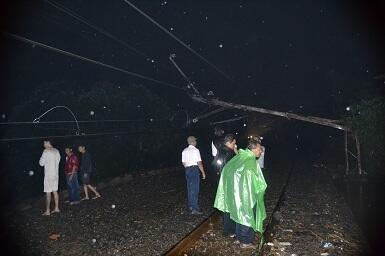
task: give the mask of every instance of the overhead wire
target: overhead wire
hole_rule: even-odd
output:
[[[122,45],[126,47],[137,54],[144,57],[149,58],[146,54],[140,51],[134,47],[121,40],[100,27],[98,27],[76,13],[60,4],[54,1],[46,0],[42,0],[57,9],[63,12],[81,22],[92,28],[102,34],[117,42]]]
[[[192,48],[185,43],[180,39],[152,18],[137,7],[129,1],[128,0],[124,0],[124,2],[131,6],[134,9],[150,21],[175,40],[191,52],[202,60],[209,65],[226,78],[231,81],[232,81],[232,79],[220,69],[215,65]]]
[[[173,88],[180,90],[184,90],[184,88],[179,87],[179,86],[162,81],[154,79],[153,78],[136,73],[132,72],[98,61],[81,56],[67,51],[50,46],[30,39],[14,34],[8,32],[4,32],[5,34],[6,35],[14,39],[40,47],[46,49],[63,54],[64,55],[68,56],[88,62],[101,66],[117,71],[149,81],[167,86]]]
[[[83,134],[75,135],[77,134],[63,135],[47,136],[29,137],[8,138],[4,139],[0,139],[0,142],[22,141],[25,140],[34,140],[48,138],[46,137],[53,138],[60,138],[79,137],[97,136],[112,135],[120,135],[132,133],[133,132],[109,132],[105,133],[97,133],[87,134]]]
[[[81,137],[102,136],[117,135],[134,134],[138,134],[155,132],[157,133],[160,131],[158,130],[154,131],[145,131],[147,132],[142,131],[138,131],[132,132],[134,131],[128,132],[130,131],[122,132],[113,132],[93,133],[86,134],[86,133],[77,134],[57,135],[36,136],[34,137],[25,137],[5,138],[1,138],[0,141],[1,142],[24,141],[29,140],[33,140],[49,138],[53,139],[56,138],[66,138],[77,137],[77,138]],[[174,135],[176,130],[184,130],[182,129],[176,129],[173,131]],[[169,131],[171,130],[167,129],[165,130]]]
[[[165,121],[170,119],[156,119],[148,118],[146,119],[126,119],[106,120],[89,120],[77,121],[78,123],[92,123],[111,122],[148,122]],[[9,125],[28,124],[47,124],[66,123],[75,123],[76,121],[70,120],[60,120],[56,121],[41,121],[37,122],[29,121],[22,121],[0,122],[0,125]]]
[[[133,46],[113,35],[104,29],[97,26],[78,14],[68,8],[65,7],[54,1],[46,0],[42,0],[45,2],[55,8],[63,12],[84,24],[88,26],[107,37],[113,40],[119,44],[125,47],[134,52],[138,55],[147,59],[148,60],[152,60],[154,59],[143,52],[139,50]],[[162,67],[167,70],[171,70],[170,69],[159,63],[161,67]]]

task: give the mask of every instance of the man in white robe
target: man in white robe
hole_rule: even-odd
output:
[[[46,194],[46,211],[42,214],[46,216],[51,214],[60,212],[59,207],[58,183],[59,183],[59,172],[60,154],[58,150],[52,146],[50,139],[44,139],[44,148],[45,148],[39,161],[40,166],[44,167],[44,191]],[[55,206],[53,211],[50,211],[51,197],[51,193],[53,193]]]

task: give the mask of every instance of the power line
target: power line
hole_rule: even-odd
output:
[[[52,138],[52,139],[56,138],[60,138],[83,137],[102,136],[117,135],[134,134],[149,133],[154,132],[158,133],[160,131],[158,130],[154,131],[150,131],[144,132],[145,131],[133,132],[111,132],[97,133],[81,134],[75,135],[77,134],[60,135],[56,135],[50,136],[51,135],[46,136],[28,137],[22,137],[10,138],[0,139],[0,142],[22,141],[31,140],[35,140],[48,138]],[[174,134],[176,130],[184,130],[182,129],[175,129],[175,131],[171,131],[168,129],[165,130]]]
[[[141,51],[122,40],[118,38],[102,28],[99,27],[95,25],[89,21],[73,11],[54,1],[44,0],[42,1],[44,1],[52,6],[57,9],[63,12],[95,30],[125,47],[134,52],[138,55],[144,57],[148,60],[149,59],[153,59]],[[167,68],[160,64],[160,66],[161,66],[167,70],[171,69]]]
[[[98,27],[79,15],[74,12],[71,10],[53,1],[46,0],[42,0],[59,10],[67,14],[90,27],[113,40],[126,47],[137,54],[143,56],[147,58],[149,58],[148,56],[134,47],[130,46],[130,45],[111,34],[103,29]]]
[[[86,134],[72,135],[74,134],[68,135],[64,135],[48,136],[30,137],[12,138],[0,139],[0,142],[21,141],[28,140],[34,140],[48,138],[46,137],[53,138],[60,138],[79,137],[97,136],[112,135],[118,135],[127,134],[131,132],[110,132],[108,133],[100,133]]]
[[[160,84],[180,90],[184,90],[184,89],[176,85],[165,82],[148,77],[137,73],[132,72],[107,64],[78,55],[70,52],[53,47],[24,37],[16,35],[11,33],[5,32],[5,34],[14,39],[24,42],[29,43],[33,45],[56,52],[60,53],[64,55],[68,56],[88,62],[108,68],[117,71],[149,81]]]
[[[76,121],[79,123],[92,123],[111,122],[147,122],[164,121],[168,120],[169,122],[169,119],[156,119],[149,118],[145,119],[128,119],[124,120],[120,119],[112,120],[92,120]],[[5,122],[0,122],[0,125],[10,125],[29,124],[47,124],[66,123],[75,123],[75,121],[71,120],[60,120],[58,121],[41,121],[37,122],[29,121],[25,121]]]
[[[148,15],[141,10],[129,1],[128,0],[124,0],[124,2],[125,2],[149,20],[174,39],[183,46],[202,60],[212,67],[218,72],[231,81],[232,81],[225,73],[216,66],[189,46],[187,45],[181,40],[172,33],[170,32],[165,28],[153,19]]]
[[[235,121],[244,119],[248,117],[246,114],[245,116],[243,116],[235,118],[224,120],[222,121],[212,122],[209,124],[214,125],[221,124]]]

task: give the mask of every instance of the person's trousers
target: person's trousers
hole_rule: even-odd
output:
[[[255,237],[255,235],[254,230],[250,227],[242,225],[243,224],[236,223],[236,234],[237,238],[241,243],[245,244],[249,244],[253,242]]]
[[[80,200],[78,177],[77,172],[73,173],[71,180],[69,175],[66,176],[68,193],[69,201],[72,202],[76,202]]]
[[[200,184],[199,177],[199,170],[198,166],[191,166],[185,168],[185,172],[187,185],[188,203],[188,206],[189,210],[195,211],[199,211],[198,203],[199,187],[199,182]]]
[[[224,212],[223,215],[223,221],[224,231],[224,235],[231,235],[235,234],[236,230],[236,223],[230,218],[230,214],[226,212]]]

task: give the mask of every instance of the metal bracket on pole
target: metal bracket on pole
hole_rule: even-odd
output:
[[[192,89],[194,93],[193,94],[194,96],[198,96],[200,95],[198,90],[196,89],[194,85],[188,78],[175,61],[174,59],[176,56],[176,54],[170,54],[169,59],[173,64],[186,81],[188,82],[187,87],[188,89]]]

